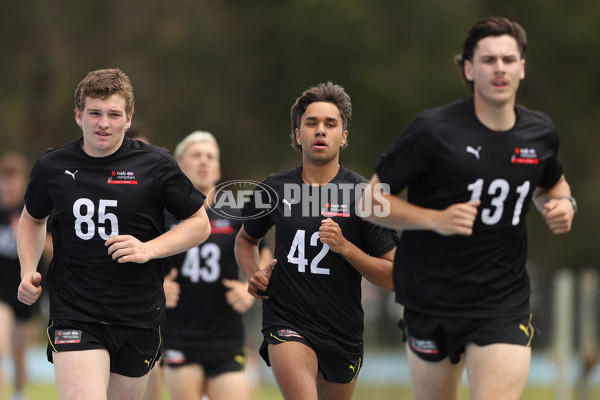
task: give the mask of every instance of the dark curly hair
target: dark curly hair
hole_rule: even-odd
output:
[[[290,111],[292,133],[291,134],[291,146],[298,151],[302,153],[302,148],[297,142],[295,132],[301,126],[301,119],[309,104],[316,102],[328,102],[336,105],[342,118],[342,124],[343,130],[347,130],[351,121],[352,107],[350,97],[345,91],[342,86],[329,82],[325,82],[312,87],[305,91],[301,96],[297,98]],[[342,147],[343,148],[347,147],[347,140]]]

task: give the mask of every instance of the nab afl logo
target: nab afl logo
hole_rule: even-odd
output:
[[[208,207],[221,217],[229,219],[246,220],[259,218],[269,214],[274,210],[279,202],[279,198],[276,192],[272,188],[265,184],[260,182],[249,180],[235,180],[222,183],[216,186],[211,192],[214,192],[214,203]],[[246,207],[246,215],[240,216],[239,213],[232,213],[231,209],[239,211],[243,210]]]

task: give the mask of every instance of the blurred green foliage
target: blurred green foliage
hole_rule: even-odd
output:
[[[368,177],[379,154],[400,134],[417,112],[469,95],[452,62],[469,27],[480,18],[499,14],[520,22],[528,31],[527,76],[522,84],[518,101],[528,107],[549,113],[561,134],[561,160],[581,208],[572,233],[558,238],[549,234],[537,212],[530,213],[530,259],[547,270],[562,267],[581,267],[598,263],[599,247],[595,242],[600,211],[599,160],[594,154],[600,140],[596,123],[600,114],[600,75],[595,72],[600,51],[600,2],[578,0],[431,0],[409,1],[385,0],[289,0],[285,1],[131,0],[126,1],[4,0],[0,3],[0,50],[5,59],[0,65],[0,142],[3,150],[21,150],[34,161],[47,147],[57,146],[81,135],[73,119],[73,88],[90,70],[118,66],[131,77],[136,91],[136,112],[134,117],[150,128],[152,142],[170,149],[186,135],[197,128],[214,132],[222,145],[223,179],[261,179],[269,173],[297,164],[300,158],[289,146],[289,110],[296,97],[310,85],[329,80],[344,86],[352,97],[354,109],[348,147],[341,156],[344,164]]]

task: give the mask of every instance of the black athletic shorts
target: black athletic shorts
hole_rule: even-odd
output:
[[[268,345],[275,345],[291,341],[302,343],[315,351],[318,359],[318,368],[321,372],[325,380],[329,382],[345,384],[353,382],[357,377],[363,362],[363,354],[356,356],[346,356],[328,353],[319,349],[315,349],[305,337],[296,331],[289,329],[277,329],[264,336],[264,339],[259,351],[261,356],[270,367],[270,363],[268,353]]]
[[[248,351],[243,347],[232,347],[220,349],[194,348],[188,347],[180,348],[164,347],[161,364],[174,368],[191,364],[200,364],[202,367],[207,377],[214,377],[224,373],[243,371],[247,363],[248,357]]]
[[[522,345],[529,347],[534,334],[534,328],[532,324],[532,313],[518,317],[496,318],[447,318],[428,315],[405,309],[403,317],[399,324],[403,331],[403,340],[408,343],[411,350],[420,358],[427,361],[437,362],[449,357],[452,364],[457,364],[468,343],[473,343],[480,346],[501,343]]]
[[[3,296],[0,290],[0,302],[5,302],[13,312],[16,320],[20,322],[23,321],[27,321],[31,319],[35,309],[36,309],[38,303],[34,303],[34,304],[30,306],[23,303],[18,300],[16,289],[13,294],[9,296]]]
[[[94,349],[106,349],[110,356],[110,372],[130,377],[140,377],[145,375],[151,370],[161,354],[162,341],[160,327],[150,328],[139,328],[90,322],[63,320],[50,320],[47,330],[48,345],[47,350],[47,356],[49,363],[53,361],[52,354],[56,352],[89,350]]]
[[[3,270],[3,267],[0,267],[0,301],[5,303],[13,310],[16,320],[21,321],[25,321],[30,320],[37,307],[38,302],[30,306],[23,303],[18,300],[17,295],[18,288],[20,284],[20,271],[17,267],[16,271],[10,270]]]

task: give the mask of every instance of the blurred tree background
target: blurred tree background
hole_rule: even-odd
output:
[[[537,286],[547,287],[553,270],[564,267],[575,268],[598,264],[600,248],[596,237],[600,213],[599,160],[594,154],[600,143],[597,124],[600,114],[600,75],[594,73],[600,51],[600,2],[580,0],[429,0],[409,1],[387,0],[257,0],[247,1],[171,0],[82,0],[1,0],[0,5],[0,51],[6,57],[0,65],[0,143],[2,151],[18,150],[34,160],[48,147],[54,147],[81,136],[73,117],[73,92],[78,82],[91,70],[117,66],[131,77],[137,98],[134,118],[149,127],[152,141],[173,151],[175,144],[194,129],[213,131],[222,145],[223,179],[261,179],[271,172],[295,166],[301,158],[289,146],[289,110],[296,97],[309,86],[329,80],[344,86],[351,96],[354,108],[348,147],[342,154],[342,163],[370,178],[378,156],[404,129],[417,112],[470,95],[452,62],[469,27],[478,19],[499,14],[521,23],[528,32],[527,77],[521,86],[518,103],[550,114],[561,135],[561,161],[581,209],[571,234],[553,238],[537,212],[530,213],[530,257]]]

